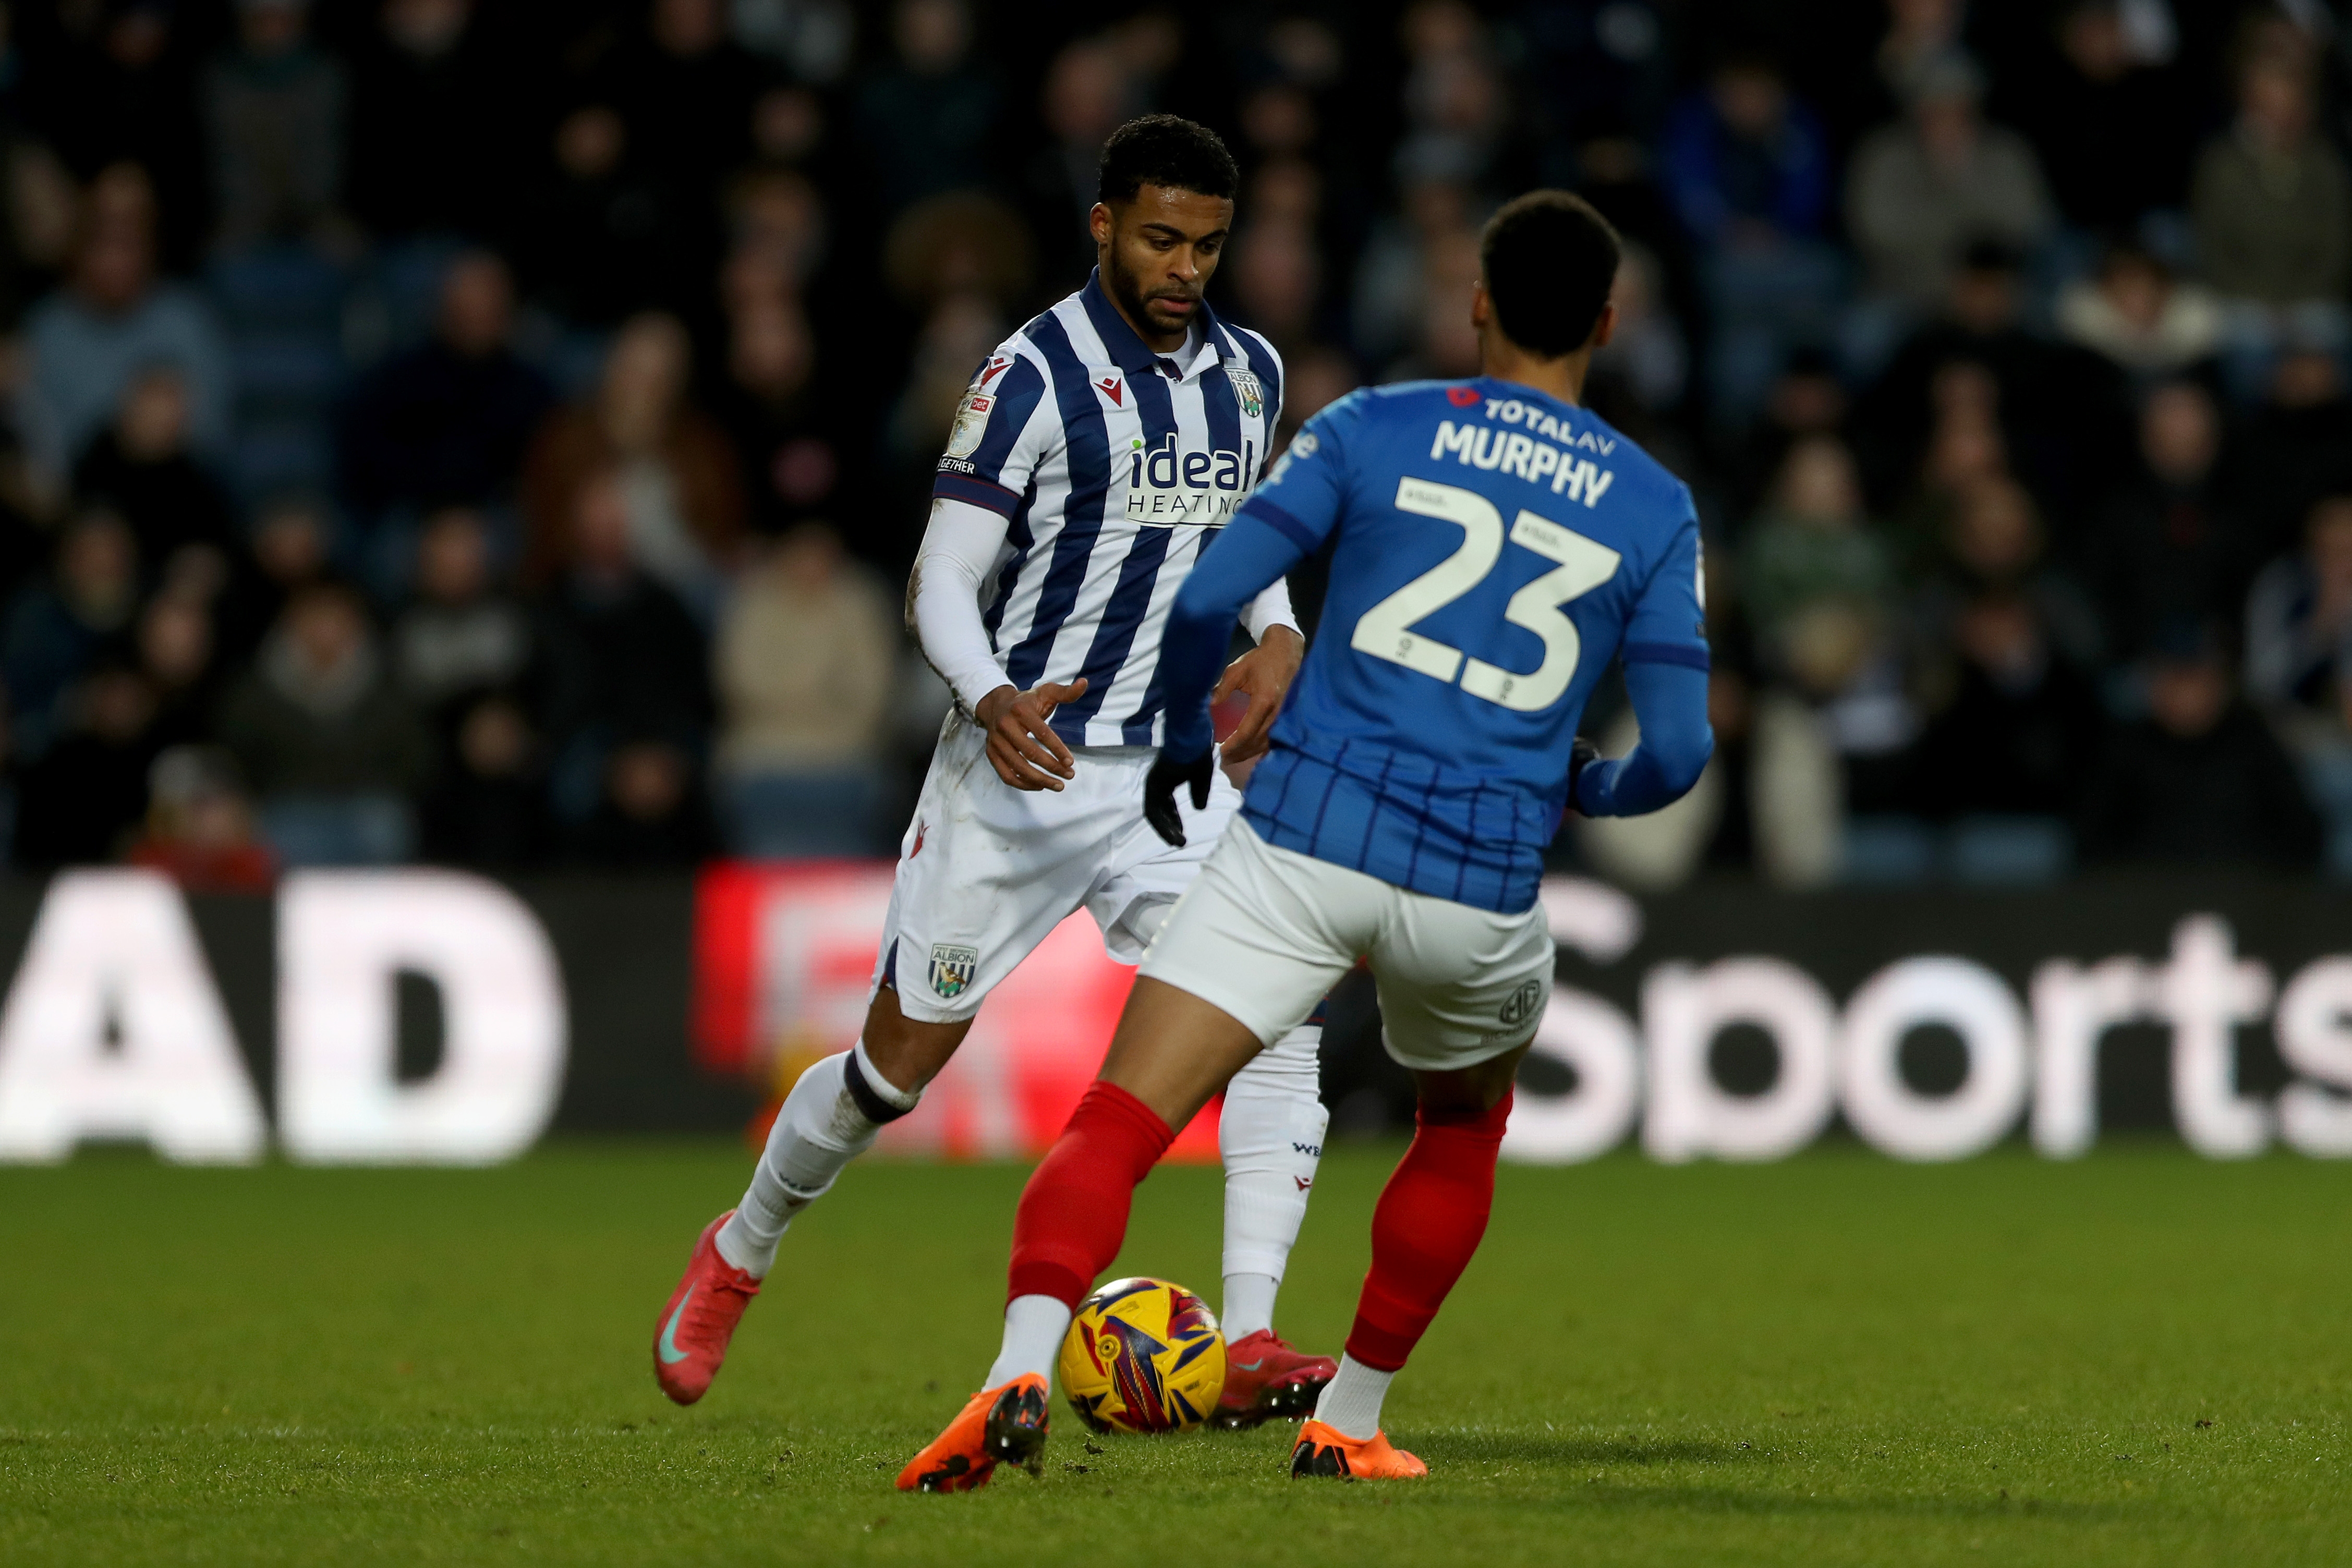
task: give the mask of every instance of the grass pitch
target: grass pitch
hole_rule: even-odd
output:
[[[1836,1148],[1776,1166],[1657,1168],[1628,1156],[1558,1171],[1506,1167],[1487,1243],[1389,1402],[1389,1429],[1433,1468],[1416,1486],[1292,1484],[1283,1469],[1289,1430],[1094,1442],[1065,1415],[1041,1480],[1009,1473],[972,1498],[899,1497],[891,1475],[959,1405],[989,1361],[1018,1169],[863,1165],[799,1224],[713,1395],[686,1413],[660,1399],[648,1371],[653,1322],[698,1227],[740,1188],[747,1160],[728,1145],[565,1145],[495,1172],[178,1170],[117,1155],[0,1176],[0,1563],[2341,1563],[2352,1561],[2352,1167],[2282,1158],[2221,1166],[2163,1148],[2112,1148],[2070,1166],[2009,1154],[1952,1167],[1905,1167]],[[1286,1293],[1282,1325],[1302,1344],[1337,1348],[1362,1270],[1370,1207],[1394,1148],[1333,1151]],[[1215,1288],[1217,1173],[1164,1169],[1142,1189],[1125,1268]]]

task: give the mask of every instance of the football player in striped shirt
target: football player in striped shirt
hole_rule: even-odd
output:
[[[1184,579],[1259,478],[1279,416],[1283,366],[1265,339],[1219,321],[1202,298],[1231,229],[1238,172],[1213,131],[1170,115],[1129,122],[1107,141],[1091,225],[1099,267],[1088,284],[1017,331],[975,371],[938,469],[931,515],[908,589],[909,618],[924,653],[956,696],[904,841],[862,1039],[803,1074],[786,1099],[743,1200],[707,1228],[656,1328],[656,1372],[672,1399],[690,1404],[706,1391],[787,1227],[948,1062],[988,993],[1063,920],[1081,908],[1094,916],[1115,959],[1137,963],[1238,807],[1240,794],[1222,778],[1184,814],[1181,842],[1167,843],[1143,818],[1143,782],[1163,737],[1161,630]],[[1287,1030],[1229,1089],[1219,1130],[1226,1176],[1223,1325],[1232,1349],[1221,1424],[1304,1415],[1338,1364],[1295,1351],[1272,1332],[1275,1299],[1318,1162],[1327,1117],[1318,1097],[1319,1020]],[[1238,618],[1256,645],[1223,671],[1217,695],[1248,702],[1223,752],[1229,766],[1259,756],[1304,648],[1281,580],[1255,594]]]

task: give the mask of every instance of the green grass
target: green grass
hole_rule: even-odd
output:
[[[2341,1563],[2352,1560],[2352,1167],[2278,1158],[2230,1166],[2127,1145],[2067,1166],[2008,1154],[1954,1167],[1906,1167],[1833,1148],[1779,1166],[1656,1168],[1627,1156],[1560,1171],[1507,1168],[1486,1245],[1391,1398],[1388,1425],[1433,1471],[1415,1486],[1294,1485],[1283,1469],[1288,1430],[1087,1444],[1066,1417],[1039,1480],[1011,1474],[973,1498],[899,1497],[890,1476],[959,1405],[990,1359],[1017,1169],[866,1165],[803,1220],[714,1394],[687,1413],[660,1400],[648,1372],[650,1332],[697,1228],[739,1189],[746,1161],[724,1145],[567,1145],[496,1172],[178,1170],[119,1155],[0,1176],[0,1563]],[[1334,1151],[1283,1304],[1292,1338],[1334,1348],[1349,1322],[1371,1200],[1394,1149]],[[1215,1286],[1216,1173],[1181,1168],[1146,1184],[1124,1267]]]

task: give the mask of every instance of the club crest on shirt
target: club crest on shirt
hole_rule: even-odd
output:
[[[994,396],[975,388],[966,393],[960,405],[951,429],[946,455],[952,458],[968,458],[980,445],[984,436],[990,413],[994,404]]]
[[[1255,374],[1247,369],[1229,368],[1226,375],[1236,392],[1242,414],[1249,418],[1261,418],[1264,412],[1264,397],[1262,385]]]
[[[929,958],[929,976],[931,988],[943,999],[952,999],[967,989],[974,977],[979,956],[977,948],[942,944],[932,946]]]

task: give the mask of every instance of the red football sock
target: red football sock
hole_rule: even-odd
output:
[[[1486,1113],[1419,1111],[1417,1134],[1383,1190],[1373,1218],[1372,1260],[1346,1348],[1348,1355],[1370,1368],[1391,1372],[1402,1367],[1480,1244],[1491,1211],[1497,1153],[1513,1100],[1508,1092]]]
[[[1025,1186],[1016,1216],[1007,1300],[1037,1293],[1059,1299],[1074,1310],[1118,1252],[1128,1225],[1133,1190],[1175,1138],[1175,1131],[1136,1096],[1104,1081],[1090,1085],[1057,1141]]]

